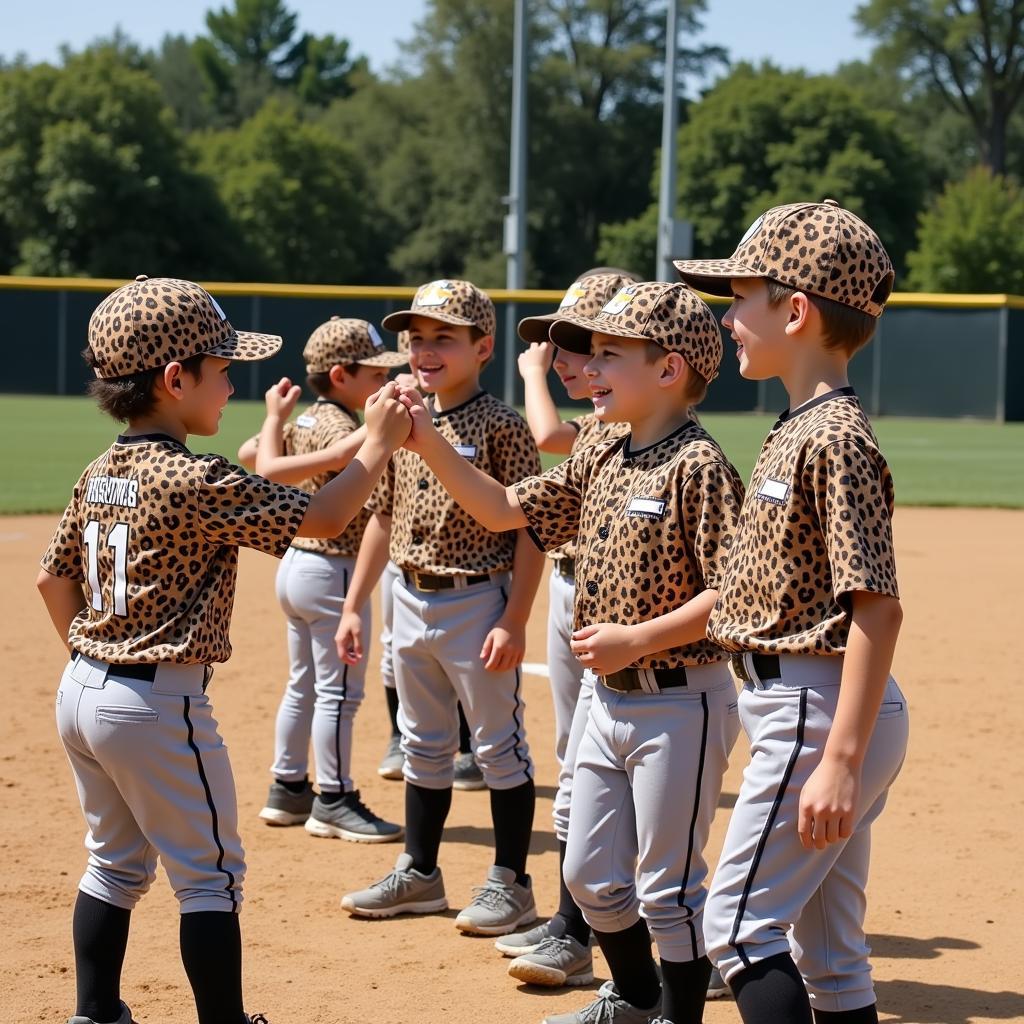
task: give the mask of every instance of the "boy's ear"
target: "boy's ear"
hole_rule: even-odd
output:
[[[162,373],[156,376],[155,387],[164,390],[171,399],[180,400],[184,395],[182,384],[183,368],[180,362],[171,362],[164,367]]]
[[[665,387],[672,386],[684,380],[688,370],[688,365],[684,357],[679,352],[668,352],[664,359],[658,385]]]
[[[340,364],[335,364],[330,368],[328,376],[330,381],[333,386],[337,386],[343,383],[347,377],[344,367]]]
[[[477,340],[478,354],[483,360],[487,360],[493,355],[495,340],[493,335],[487,334]]]
[[[788,335],[794,335],[807,327],[811,319],[817,311],[805,293],[797,291],[789,295],[786,300],[787,320],[785,330]]]

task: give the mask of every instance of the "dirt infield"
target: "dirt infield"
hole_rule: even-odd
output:
[[[896,525],[905,621],[895,669],[912,707],[909,760],[875,832],[869,922],[882,1020],[920,1024],[1024,1020],[1024,756],[1024,664],[1016,647],[1021,636],[1020,581],[1024,579],[1024,514],[1015,511],[900,510]],[[269,779],[275,710],[285,675],[284,623],[273,596],[274,560],[245,552],[232,634],[236,653],[212,683],[218,717],[232,754],[249,865],[243,925],[248,1008],[265,1011],[273,1024],[371,1022],[469,1024],[540,1021],[544,1014],[580,1006],[587,992],[530,990],[510,980],[490,940],[460,936],[451,921],[489,864],[490,831],[487,792],[456,793],[441,859],[452,909],[446,916],[363,923],[339,911],[339,895],[385,873],[400,848],[311,839],[302,829],[271,830],[256,819]],[[0,519],[0,565],[6,584],[0,597],[0,637],[8,708],[2,726],[3,870],[0,901],[4,929],[3,1020],[14,1022],[62,1022],[75,1009],[69,914],[84,861],[82,819],[53,723],[53,696],[64,658],[31,582],[56,517]],[[135,915],[122,992],[141,1024],[195,1020],[177,949],[177,905],[162,875]],[[545,679],[528,676],[525,688],[539,793],[531,866],[541,912],[554,909],[558,852],[549,821],[555,781],[551,707]],[[357,734],[356,777],[371,807],[401,821],[402,785],[378,779],[374,770],[386,737],[386,719],[374,652]],[[543,587],[529,635],[528,661],[544,661],[545,591]],[[730,804],[746,754],[741,741],[734,754],[722,804]],[[732,1002],[708,1004],[706,1024],[740,1020]],[[710,856],[716,857],[728,812],[723,809],[715,825]]]

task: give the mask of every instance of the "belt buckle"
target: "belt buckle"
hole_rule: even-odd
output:
[[[414,570],[412,573],[413,580],[417,590],[421,592],[437,592],[438,588],[435,587],[425,586],[421,584],[421,578],[422,574]]]
[[[729,654],[729,670],[735,682],[741,685],[748,683],[754,684],[754,679],[752,678],[751,667],[746,660],[747,652],[740,652]]]

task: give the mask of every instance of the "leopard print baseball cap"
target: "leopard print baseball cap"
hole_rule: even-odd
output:
[[[199,285],[186,280],[139,275],[134,281],[119,288],[106,297],[93,312],[89,323],[88,338],[95,362],[94,372],[98,378],[107,379],[121,377],[178,362],[199,354],[213,355],[232,360],[249,361],[265,359],[275,354],[282,346],[282,338],[274,335],[236,331],[215,299]]]
[[[487,294],[468,281],[448,279],[441,279],[425,284],[418,289],[409,309],[392,313],[383,319],[382,324],[388,330],[397,332],[407,330],[412,316],[421,316],[449,324],[463,326],[475,326],[485,334],[494,335],[496,328],[496,316],[493,302]]]
[[[307,374],[327,372],[335,365],[357,363],[361,365],[383,367],[396,367],[408,363],[408,358],[398,352],[387,350],[375,327],[367,321],[334,316],[316,328],[306,343],[303,352]]]
[[[550,324],[570,313],[582,316],[594,316],[616,295],[618,291],[634,279],[618,274],[592,274],[579,279],[569,287],[555,313],[528,317],[518,323],[517,334],[526,344],[549,341]]]
[[[709,294],[730,296],[729,279],[766,277],[784,285],[852,307],[878,318],[892,290],[894,278],[893,264],[876,233],[865,222],[830,198],[818,203],[799,203],[774,207],[763,214],[749,227],[730,259],[674,261],[674,266],[686,283]]]
[[[550,340],[559,347],[582,354],[590,351],[592,333],[651,341],[668,351],[681,353],[690,366],[709,383],[718,375],[723,349],[723,344],[718,321],[706,303],[687,285],[653,281],[628,284],[617,292],[598,313],[590,317],[566,314],[550,324]]]

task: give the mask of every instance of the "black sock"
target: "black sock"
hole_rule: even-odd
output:
[[[101,1022],[117,1021],[121,1012],[120,979],[128,939],[131,911],[111,905],[79,891],[73,913],[73,938],[76,968],[77,1002],[76,1014]]]
[[[662,991],[662,1004],[661,1017],[669,1024],[701,1024],[712,966],[706,955],[695,961],[678,962],[661,959]]]
[[[559,840],[559,904],[557,912],[552,916],[549,926],[551,934],[558,936],[570,935],[586,947],[590,940],[590,929],[567,887],[564,878],[564,862],[567,843]]]
[[[460,701],[458,704],[459,728],[459,753],[472,753],[470,729]]]
[[[346,795],[343,791],[327,792],[320,790],[319,797],[322,803],[329,806],[338,802]]]
[[[389,717],[391,724],[392,736],[400,736],[400,731],[397,718],[399,706],[399,699],[397,687],[384,687]]]
[[[495,865],[515,870],[517,884],[527,885],[526,865],[531,839],[536,797],[533,779],[510,789],[500,790],[490,789],[490,806],[495,838]]]
[[[199,1024],[227,1024],[244,1021],[241,974],[241,940],[238,914],[229,912],[206,911],[180,915],[180,942],[182,959],[195,999]]]
[[[646,922],[641,918],[630,928],[617,932],[600,932],[594,929],[594,935],[607,961],[612,978],[622,999],[641,1010],[651,1009],[658,1001],[661,989],[652,953],[650,936]]]
[[[284,787],[291,793],[297,795],[303,793],[309,786],[308,776],[306,776],[300,781],[292,781],[276,778],[275,781]]]
[[[436,867],[444,825],[451,806],[452,788],[430,789],[407,782],[405,788],[405,824],[406,828],[405,851],[412,859],[412,867],[421,873],[430,874]]]
[[[751,965],[732,977],[729,982],[744,1024],[812,1024],[810,1005],[803,981],[791,956],[787,953],[780,953]]]
[[[877,1008],[875,1003],[868,1006],[848,1011],[825,1011],[814,1009],[813,1014],[815,1024],[878,1024]]]

